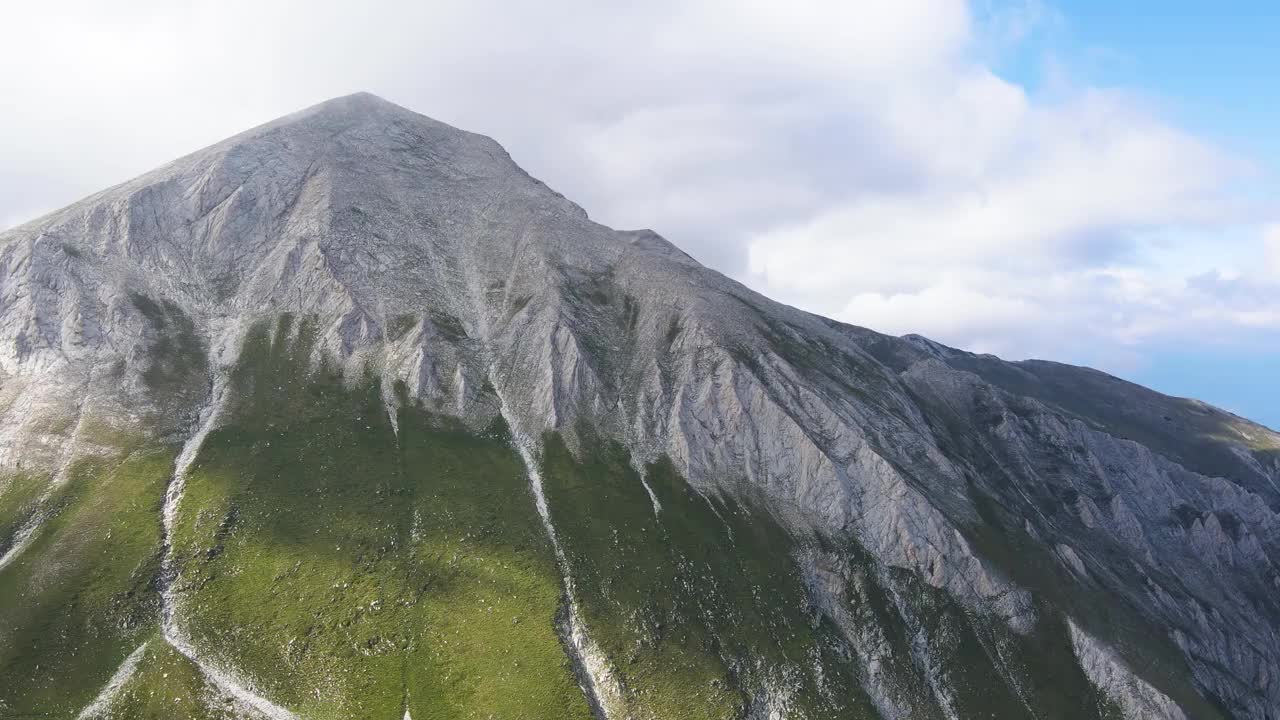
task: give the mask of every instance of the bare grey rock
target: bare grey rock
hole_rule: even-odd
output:
[[[56,472],[78,454],[109,451],[111,432],[186,437],[198,423],[212,373],[235,362],[238,328],[288,313],[309,319],[320,333],[315,357],[381,373],[389,406],[398,382],[430,407],[480,428],[503,412],[523,437],[556,429],[573,444],[581,421],[623,442],[638,462],[668,455],[700,491],[761,498],[798,533],[855,539],[881,569],[907,569],[969,610],[1022,634],[1036,627],[1035,586],[1021,560],[992,557],[988,543],[1026,542],[1071,576],[1072,591],[1121,603],[1181,653],[1198,692],[1211,695],[1238,718],[1267,718],[1280,703],[1280,572],[1280,435],[1198,402],[1168,398],[1092,371],[1047,363],[1011,363],[954,350],[917,336],[892,338],[775,303],[702,266],[652,231],[614,232],[520,169],[498,144],[363,94],[336,99],[242,134],[0,235],[0,467]],[[911,668],[895,666],[885,636],[849,606],[860,572],[817,554],[803,559],[815,604],[833,618],[855,652],[872,698],[888,718],[909,716],[897,686],[927,684],[945,715],[947,690],[929,670],[928,638],[920,638]],[[1178,717],[1176,706],[1090,631],[1072,626],[1076,652],[1089,677],[1134,717]],[[752,717],[785,716],[785,682],[752,702]],[[156,365],[161,338],[191,356],[198,367]]]

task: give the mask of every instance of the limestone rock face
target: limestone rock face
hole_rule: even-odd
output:
[[[1144,652],[1169,652],[1162,662],[1196,695],[1232,718],[1275,718],[1280,686],[1280,434],[1198,402],[1166,397],[1094,371],[1043,362],[1011,363],[954,350],[915,336],[894,338],[782,306],[704,267],[650,230],[619,232],[593,222],[582,209],[521,170],[498,144],[364,94],[330,101],[246,132],[0,236],[0,462],[5,472],[58,471],[123,432],[181,441],[195,432],[214,386],[235,365],[247,327],[288,314],[310,319],[317,331],[313,362],[379,376],[388,413],[412,401],[480,430],[502,414],[522,438],[558,431],[574,450],[585,429],[622,443],[638,466],[666,456],[700,493],[758,501],[797,535],[855,540],[870,556],[882,585],[900,587],[900,570],[1020,637],[1034,632],[1047,609],[1069,617],[1071,645],[1086,676],[1129,717],[1186,717],[1185,699],[1144,675]],[[894,689],[885,630],[847,608],[867,572],[816,548],[799,559],[814,608],[826,608],[875,686],[869,693],[884,717],[921,717]],[[761,694],[750,717],[787,717],[785,701]],[[0,539],[0,551],[21,552],[17,535]]]

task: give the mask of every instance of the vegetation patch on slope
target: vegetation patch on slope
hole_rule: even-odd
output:
[[[796,717],[877,718],[858,684],[833,627],[811,611],[793,554],[797,542],[765,512],[729,500],[700,496],[666,460],[647,466],[643,480],[620,445],[592,439],[582,430],[584,450],[577,460],[555,434],[544,441],[544,477],[552,518],[565,545],[588,630],[612,660],[639,717],[736,718],[774,706]]]
[[[561,601],[560,577],[533,504],[522,465],[502,425],[476,435],[411,405],[399,410],[399,438],[393,431],[373,377],[345,378],[328,365],[308,373],[314,334],[308,323],[285,318],[272,330],[262,325],[250,334],[234,378],[232,412],[226,423],[211,434],[189,478],[174,543],[181,562],[180,615],[196,644],[253,677],[261,694],[310,718],[399,717],[407,707],[415,718],[589,718],[588,710],[555,631],[554,618]]]
[[[126,656],[153,630],[159,599],[152,582],[158,569],[161,534],[159,508],[172,468],[174,449],[166,447],[135,448],[120,460],[93,459],[77,462],[70,470],[67,483],[51,499],[52,514],[26,551],[0,573],[0,711],[19,716],[71,717],[97,694]]]

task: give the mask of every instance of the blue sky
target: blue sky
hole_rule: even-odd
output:
[[[1244,0],[1222,3],[1186,0],[1113,2],[1073,0],[1059,3],[1047,10],[1053,17],[1034,30],[1028,42],[1000,70],[1028,87],[1039,88],[1044,83],[1046,64],[1057,60],[1070,66],[1073,73],[1092,82],[1139,89],[1187,128],[1212,135],[1223,144],[1275,167],[1280,157],[1280,87],[1276,80],[1280,57],[1280,10],[1275,3]]]
[[[1277,390],[1277,370],[1280,366],[1280,352],[1263,349],[1256,352],[1243,353],[1230,349],[1216,351],[1191,348],[1168,348],[1152,354],[1149,363],[1127,378],[1171,394],[1213,399],[1214,404],[1274,428],[1280,427],[1280,394]]]
[[[1074,0],[1044,8],[1052,16],[1036,28],[1024,43],[997,65],[1001,73],[1036,91],[1045,91],[1046,78],[1062,65],[1084,82],[1137,89],[1175,122],[1254,162],[1264,177],[1255,190],[1275,198],[1276,174],[1280,167],[1280,8],[1275,3],[1252,0],[1225,3],[1137,0],[1130,2]],[[1118,371],[1127,378],[1171,394],[1205,398],[1229,410],[1280,429],[1280,338],[1273,332],[1258,332],[1256,337],[1223,346],[1205,346],[1189,343],[1148,347],[1141,362]]]
[[[1087,364],[1174,394],[1198,397],[1276,427],[1280,421],[1280,177],[1280,10],[1265,2],[1129,2],[1021,0],[903,0],[853,3],[828,0],[665,0],[623,5],[582,0],[370,0],[358,15],[339,0],[314,0],[303,15],[286,0],[59,1],[9,9],[0,65],[24,70],[0,75],[0,228],[22,222],[256,124],[331,97],[365,89],[429,116],[497,138],[523,167],[613,227],[655,229],[705,263],[785,303],[892,334],[919,333],[951,345],[1014,359],[1036,357]]]

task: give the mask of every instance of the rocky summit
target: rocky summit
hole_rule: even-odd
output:
[[[1162,395],[1085,368],[964,353],[917,336],[891,337],[780,305],[703,266],[652,231],[613,231],[519,168],[498,144],[362,93],[330,101],[241,134],[0,236],[0,718],[243,718],[804,719],[1143,718],[1275,720],[1280,710],[1280,434],[1206,404]]]

